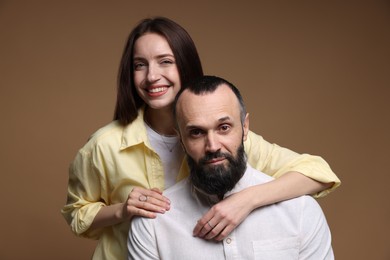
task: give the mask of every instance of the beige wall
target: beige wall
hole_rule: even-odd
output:
[[[320,201],[332,230],[334,250],[338,259],[390,259],[389,238],[390,203],[388,194],[390,145],[388,134],[390,130],[389,114],[390,82],[390,1],[238,1],[178,1],[23,1],[0,1],[0,56],[1,170],[0,193],[2,201],[0,218],[1,228],[0,259],[89,259],[96,242],[74,237],[59,212],[65,202],[68,164],[91,133],[111,120],[114,107],[117,68],[124,43],[129,31],[140,19],[150,15],[165,15],[177,21],[189,31],[197,45],[206,73],[222,76],[236,84],[242,91],[251,115],[251,128],[268,140],[297,151],[322,155],[344,182],[340,189]]]

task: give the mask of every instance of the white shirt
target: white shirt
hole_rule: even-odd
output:
[[[192,231],[196,223],[210,208],[214,198],[205,196],[194,190],[187,178],[163,192],[171,201],[171,209],[163,215],[158,214],[157,219],[139,218],[133,218],[128,240],[129,259],[214,259],[275,259],[279,260],[304,259],[320,260],[325,259],[334,259],[331,243],[331,234],[324,215],[318,203],[311,196],[305,196],[264,207],[255,210],[226,238],[220,242],[208,241],[192,236]],[[227,196],[253,185],[260,184],[272,180],[272,178],[255,170],[248,165],[246,172],[231,192]]]
[[[179,142],[179,136],[165,136],[158,133],[154,130],[145,122],[145,129],[146,127],[148,137],[153,148],[159,156],[161,160],[163,166],[164,172],[164,184],[165,190],[175,184],[182,162],[183,162],[184,152]]]

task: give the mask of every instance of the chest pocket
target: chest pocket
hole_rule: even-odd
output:
[[[299,242],[298,237],[288,237],[290,238],[285,238],[265,240],[253,241],[253,247],[255,259],[278,260],[291,260],[299,258]]]

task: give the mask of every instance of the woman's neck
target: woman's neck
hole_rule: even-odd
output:
[[[175,126],[172,109],[171,107],[164,109],[155,109],[148,107],[145,108],[144,117],[144,121],[156,132],[162,135],[176,135]]]

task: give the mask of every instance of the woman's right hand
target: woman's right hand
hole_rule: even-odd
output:
[[[120,203],[104,206],[99,210],[94,219],[90,227],[91,230],[94,229],[113,225],[129,220],[134,216],[140,216],[150,218],[155,218],[157,213],[164,213],[170,209],[170,203],[169,199],[162,195],[161,191],[155,188],[151,189],[147,189],[138,187],[135,187],[128,195],[127,199],[124,203]]]
[[[139,187],[135,187],[129,194],[127,199],[123,206],[122,211],[122,219],[130,219],[134,216],[140,216],[150,218],[155,218],[157,213],[163,214],[170,209],[170,203],[169,199],[162,195],[162,191],[156,188],[151,189],[147,189]]]

